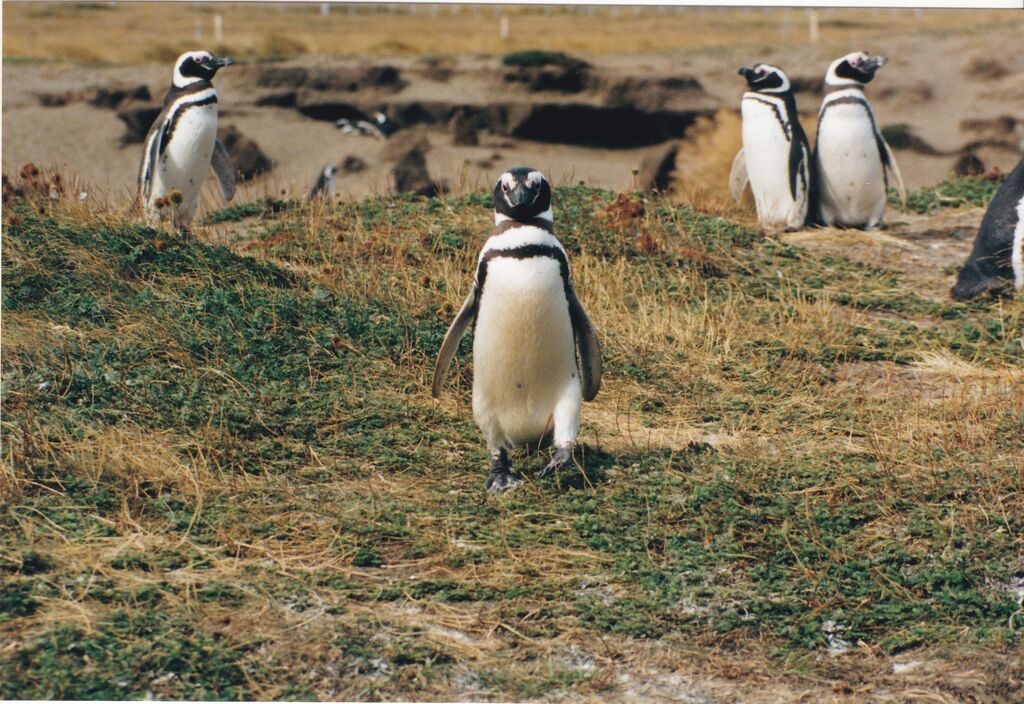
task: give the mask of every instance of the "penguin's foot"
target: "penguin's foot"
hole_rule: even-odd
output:
[[[492,467],[489,475],[485,483],[485,488],[492,493],[501,494],[514,489],[522,484],[522,480],[512,469],[505,449],[492,450]]]
[[[560,446],[552,459],[545,468],[540,471],[538,477],[546,477],[550,472],[559,470],[562,466],[572,458],[572,443],[567,443]]]
[[[492,469],[485,483],[485,487],[489,492],[497,494],[502,494],[515,489],[521,485],[523,481],[516,473],[510,470],[506,470]]]

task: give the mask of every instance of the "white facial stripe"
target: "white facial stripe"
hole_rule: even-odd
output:
[[[507,172],[501,175],[500,181],[505,189],[509,189],[514,188],[515,184],[516,184],[514,176]]]
[[[537,171],[531,171],[527,176],[525,183],[526,183],[527,187],[532,188],[536,185],[538,185],[546,179],[541,172]]]
[[[212,54],[205,51],[194,51],[181,54],[176,62],[172,82],[177,87],[184,87],[201,79],[194,77],[186,77],[182,75],[180,69],[184,61],[190,57],[198,61],[206,59],[212,58]]]

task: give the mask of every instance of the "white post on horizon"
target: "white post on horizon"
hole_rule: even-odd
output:
[[[214,39],[216,44],[223,44],[223,20],[222,15],[218,14],[213,16]]]
[[[813,44],[817,44],[819,37],[819,20],[817,12],[811,9],[808,14],[809,24],[809,41]]]
[[[501,41],[507,41],[510,33],[510,26],[509,17],[503,13],[500,18],[499,27],[499,33]]]

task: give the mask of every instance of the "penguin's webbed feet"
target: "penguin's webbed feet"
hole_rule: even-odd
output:
[[[538,477],[546,477],[550,472],[558,470],[572,458],[572,443],[560,445],[551,461],[538,473]]]
[[[501,494],[514,489],[522,484],[522,480],[512,469],[508,460],[507,452],[503,449],[492,451],[492,467],[484,486],[490,493]]]
[[[510,470],[505,471],[493,469],[490,473],[485,483],[485,487],[490,493],[501,494],[519,487],[524,482],[516,473]]]

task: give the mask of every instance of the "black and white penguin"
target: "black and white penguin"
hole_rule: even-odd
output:
[[[170,218],[176,227],[187,229],[197,209],[202,186],[208,170],[213,167],[225,199],[230,200],[235,192],[234,170],[225,148],[216,138],[218,116],[216,91],[211,82],[218,69],[233,63],[231,59],[217,57],[205,51],[192,51],[181,55],[176,62],[170,89],[165,97],[163,110],[152,125],[146,139],[138,177],[139,195],[147,221],[154,224]]]
[[[382,112],[378,111],[374,113],[372,120],[368,118],[354,120],[343,118],[336,121],[336,127],[342,130],[342,134],[355,134],[376,137],[380,139],[386,139],[402,128],[399,124],[391,120]]]
[[[820,224],[867,229],[875,229],[881,224],[887,200],[888,174],[892,176],[902,202],[906,205],[906,192],[896,160],[879,129],[873,112],[864,95],[864,86],[872,80],[878,68],[887,63],[884,57],[855,52],[832,61],[825,79],[825,95],[819,112],[814,159],[814,176],[815,216]]]
[[[967,300],[986,293],[1002,294],[1012,286],[1018,292],[1024,290],[1024,158],[1006,178],[989,205],[983,218],[969,258],[960,271],[951,293],[955,300]]]
[[[336,178],[337,167],[332,164],[327,164],[319,173],[317,179],[312,188],[309,194],[309,200],[315,200],[325,198],[329,198],[333,195]]]
[[[474,285],[443,341],[434,370],[432,394],[438,398],[448,367],[466,330],[474,324],[473,413],[492,454],[492,467],[485,485],[490,492],[501,493],[514,488],[523,482],[510,465],[507,451],[518,446],[540,447],[553,442],[557,452],[542,473],[558,468],[570,459],[580,426],[581,401],[594,399],[600,387],[602,368],[600,343],[587,315],[575,293],[564,248],[553,233],[550,185],[541,172],[528,168],[516,168],[504,173],[495,186],[495,228],[479,254]]]
[[[738,201],[748,180],[755,200],[760,225],[765,231],[792,230],[801,228],[807,220],[809,192],[811,186],[810,169],[811,152],[808,140],[799,121],[791,83],[783,70],[766,64],[756,64],[751,68],[742,68],[737,72],[747,80],[748,88],[741,101],[742,127],[742,146],[734,160],[730,175],[730,194]]]

